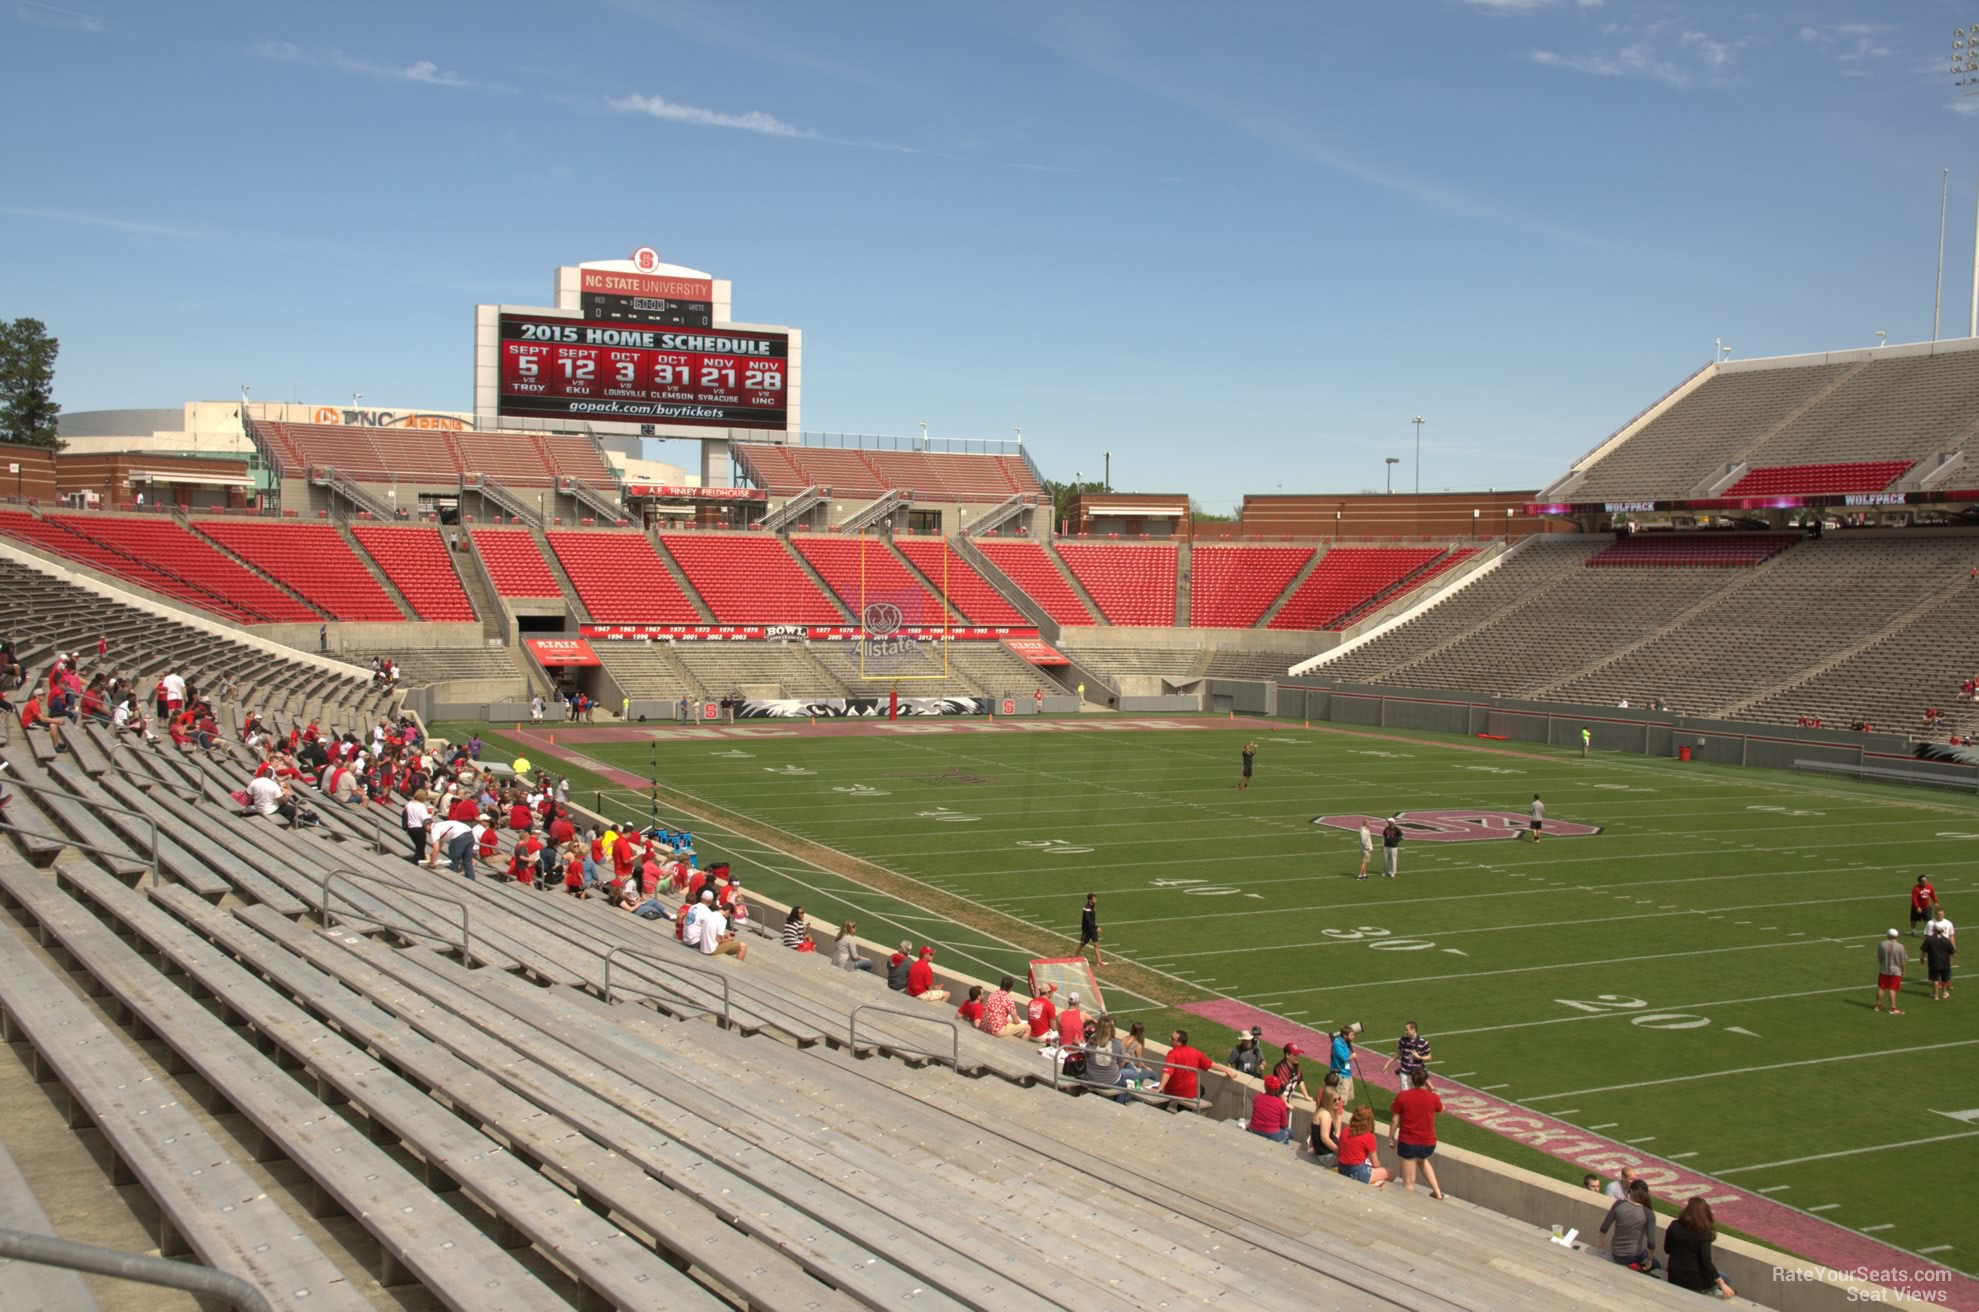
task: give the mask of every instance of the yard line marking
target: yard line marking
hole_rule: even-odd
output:
[[[1753,1170],[1795,1165],[1813,1161],[1824,1160],[1868,1153],[1974,1137],[1979,1131],[1964,1132],[1868,1147],[1863,1147],[1750,1166],[1729,1168],[1714,1173],[1720,1175]]]
[[[1583,1127],[1591,1131],[1596,1131],[1610,1128],[1614,1128],[1621,1123],[1610,1122],[1586,1127]]]
[[[1487,1092],[1508,1087],[1510,1082],[1483,1086],[1479,1086],[1480,1091]]]
[[[1651,1135],[1626,1140],[1624,1141],[1632,1145],[1638,1145],[1653,1142],[1658,1136]]]
[[[1814,1213],[1822,1212],[1839,1209],[1842,1205],[1838,1203],[1828,1203],[1809,1207],[1804,1210]]]
[[[1894,1228],[1894,1223],[1883,1223],[1876,1225],[1859,1227],[1859,1230],[1864,1233],[1875,1233]]]
[[[1790,1190],[1792,1186],[1788,1185],[1775,1185],[1777,1186],[1763,1187],[1755,1192],[1763,1194],[1771,1194]]]
[[[1951,1251],[1955,1246],[1946,1244],[1948,1245],[1937,1245],[1921,1248],[1914,1251],[1921,1255],[1940,1252]]]
[[[1576,1113],[1581,1109],[1575,1108],[1569,1108],[1567,1109],[1558,1109],[1551,1114],[1559,1118],[1563,1118],[1566,1116]]]
[[[1554,1094],[1529,1096],[1522,1100],[1528,1102],[1588,1094],[1630,1090],[1705,1079],[1889,1056],[1933,1051],[1979,1044],[1978,1038],[1909,1047],[1745,1067],[1637,1082],[1569,1091]],[[1979,1130],[1910,1142],[1925,1143],[1979,1135]],[[1805,1161],[1848,1155],[1870,1149],[1854,1149],[1846,1151],[1812,1156],[1794,1160]],[[1792,1162],[1763,1163],[1758,1166],[1793,1164]],[[1735,1170],[1760,1169],[1753,1165]],[[1891,1144],[1884,1147],[1902,1147],[1908,1144]]]
[[[1706,1008],[1794,999],[1812,996],[1860,992],[1860,986],[1851,985],[1824,989],[1675,1004],[1661,1010],[1689,1012]],[[1439,1038],[1605,1019],[1626,1018],[1635,1013],[1628,1011],[1611,1011],[1600,1013],[1571,1015],[1499,1025],[1436,1031]],[[1729,1032],[1737,1027],[1727,1027]]]
[[[1557,963],[1494,970],[1347,983],[1332,982],[1324,986],[1325,991],[1335,992],[1347,988],[1381,987],[1395,984],[1416,985],[1454,980],[1480,978],[1558,969],[1570,969],[1644,961],[1715,955],[1731,952],[1751,952],[1778,948],[1814,946],[1818,942],[1813,940],[1799,942],[1783,940],[1775,943],[1743,944],[1720,948]],[[1264,998],[1295,996],[1322,991],[1321,985],[1311,988],[1252,995],[1253,1004]]]
[[[1454,1079],[1460,1079],[1476,1074],[1470,1070],[1465,1072],[1457,1073],[1446,1075],[1445,1078]]]
[[[1688,1151],[1688,1152],[1663,1155],[1668,1160],[1682,1160],[1694,1157],[1699,1154],[1695,1151]]]

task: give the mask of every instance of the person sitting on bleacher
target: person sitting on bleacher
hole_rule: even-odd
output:
[[[982,1016],[978,1023],[978,1030],[996,1037],[1021,1038],[1026,1036],[1028,1027],[1025,1021],[1017,1015],[1017,1003],[1011,991],[1014,985],[1013,978],[1007,975],[1001,978],[998,988],[985,997]]]
[[[966,999],[957,1009],[957,1018],[967,1024],[973,1026],[979,1025],[984,1011],[984,990],[982,984],[971,985]]]
[[[1125,1104],[1132,1101],[1132,1095],[1123,1088],[1129,1068],[1124,1046],[1117,1034],[1116,1024],[1110,1014],[1102,1013],[1092,1024],[1092,1032],[1083,1039],[1087,1061],[1084,1082],[1109,1092],[1115,1101]]]
[[[697,946],[704,956],[734,955],[739,961],[746,960],[747,947],[730,930],[727,918],[710,904],[704,904],[697,918],[698,937]]]
[[[815,952],[815,946],[811,938],[802,905],[793,905],[787,914],[781,933],[782,946],[790,950],[800,952]]]
[[[903,993],[908,988],[908,978],[912,963],[913,946],[910,940],[902,940],[899,949],[888,958],[886,970],[887,985],[890,990]]]
[[[19,717],[23,731],[41,730],[50,735],[55,751],[60,752],[64,747],[59,726],[45,715],[40,693],[36,690],[20,708]]]
[[[361,805],[365,799],[358,786],[358,778],[356,773],[347,763],[339,762],[330,767],[323,788],[326,795],[337,804],[348,806]]]
[[[950,996],[947,990],[934,987],[932,960],[936,950],[933,946],[923,946],[920,950],[917,959],[908,970],[905,990],[909,996],[926,1003],[939,1004],[947,1002]]]
[[[869,972],[874,969],[873,963],[859,952],[856,939],[857,921],[848,919],[842,923],[834,943],[832,966],[850,972],[864,971]]]
[[[100,723],[108,722],[109,717],[105,701],[105,676],[99,673],[93,677],[83,691],[77,708],[80,717]]]

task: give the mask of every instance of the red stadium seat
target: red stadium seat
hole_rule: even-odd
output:
[[[1313,555],[1313,548],[1229,546],[1197,546],[1192,551],[1190,622],[1194,627],[1253,627]]]
[[[336,529],[328,524],[286,524],[273,521],[195,520],[196,529],[288,587],[337,620],[399,622],[407,617],[377,582]]]
[[[948,544],[938,539],[922,538],[895,538],[895,545],[937,589],[944,589],[951,603],[971,624],[991,626],[1025,626],[1032,622]]]
[[[651,540],[642,534],[626,532],[551,531],[545,536],[593,619],[602,623],[662,623],[695,624],[705,621],[660,558]]]
[[[940,599],[895,558],[883,540],[862,537],[842,538],[823,537],[793,540],[792,544],[855,616],[861,615],[864,607],[878,602],[898,606],[903,624],[914,626],[938,626],[960,622],[960,616],[941,604]]]
[[[1173,627],[1176,621],[1177,574],[1177,547],[1170,545],[1131,547],[1064,542],[1057,543],[1057,552],[1113,625]]]
[[[1040,605],[1060,625],[1091,626],[1096,621],[1041,544],[1031,541],[1004,541],[984,539],[976,542],[986,557],[1018,587]]]
[[[445,543],[437,528],[359,524],[351,526],[355,537],[412,607],[418,618],[428,621],[472,621],[477,617],[461,585]]]
[[[1444,554],[1440,548],[1335,548],[1328,550],[1312,573],[1301,583],[1267,627],[1274,630],[1312,630],[1330,627],[1356,608]]]
[[[523,599],[564,597],[563,589],[545,562],[534,538],[528,530],[477,528],[471,531],[472,542],[499,596]]]
[[[724,623],[742,623],[843,625],[848,620],[803,570],[779,538],[702,533],[662,535],[661,541],[717,620]]]
[[[1900,458],[1896,460],[1763,467],[1753,468],[1717,496],[1725,497],[1807,495],[1837,495],[1881,491],[1903,476],[1917,462]]]

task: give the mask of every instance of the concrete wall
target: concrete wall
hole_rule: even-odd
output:
[[[486,639],[480,622],[349,622],[327,621],[329,650],[367,657],[375,651],[397,649],[482,648]],[[319,625],[306,623],[278,623],[253,626],[252,632],[287,648],[308,653],[319,652]]]

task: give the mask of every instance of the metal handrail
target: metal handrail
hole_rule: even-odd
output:
[[[720,1014],[720,1022],[723,1028],[732,1028],[730,980],[723,972],[706,967],[688,965],[664,958],[659,954],[619,944],[607,951],[604,958],[603,1000],[608,1003],[612,1000],[611,967],[613,957],[620,955],[663,963],[675,969],[712,976],[720,983],[722,996]],[[647,996],[672,996],[686,999],[691,1002],[700,1002],[699,997],[683,989],[662,984],[658,991],[629,989],[625,992]]]
[[[241,1312],[275,1312],[262,1291],[238,1275],[205,1266],[80,1243],[0,1226],[0,1257],[181,1290],[222,1299]]]
[[[873,1011],[919,1021],[947,1026],[952,1048],[948,1058],[950,1065],[959,1071],[959,1027],[953,1022],[939,1015],[919,1014],[877,1004],[861,1004],[853,1008],[849,1015],[848,1038],[848,1049],[856,1054],[858,1048],[857,1022],[860,1012]],[[908,1048],[892,1043],[877,1046],[882,1046],[893,1052],[939,1059],[940,1055],[937,1051]]]
[[[110,811],[142,820],[148,828],[150,852],[147,864],[154,889],[159,881],[158,825],[149,816],[137,811],[80,797],[75,793],[43,784],[32,784],[16,778],[11,785],[28,793],[60,797],[88,807]],[[7,824],[8,829],[58,842],[84,850],[125,860],[133,859],[130,853],[88,845],[57,835],[42,834]]]
[[[463,965],[472,966],[469,910],[467,902],[448,895],[410,886],[376,876],[363,874],[346,868],[336,868],[326,872],[319,886],[319,916],[322,926],[327,929],[333,925],[330,904],[331,883],[340,876],[390,888],[397,892],[450,903],[460,908],[462,925],[461,958]],[[399,930],[395,923],[346,912],[345,920]],[[411,933],[445,942],[441,935],[421,930],[415,927]]]
[[[1128,1088],[1123,1082],[1119,1091],[1160,1097],[1165,1102],[1180,1105],[1187,1105],[1199,1113],[1209,1106],[1210,1100],[1200,1094],[1193,1098],[1184,1098],[1159,1092],[1148,1094],[1141,1090]],[[1128,1059],[1137,1065],[1146,1066],[1151,1063],[1165,1069],[1184,1069],[1194,1071],[1200,1076],[1208,1073],[1195,1066],[1185,1066],[1162,1059],[1144,1057]],[[1117,1087],[1071,1078],[1066,1084],[1073,1088],[1104,1091]],[[1051,1064],[1051,1086],[1054,1091],[1062,1091],[1061,1081],[1068,1079],[1062,1075],[1062,1063],[1055,1059]],[[1082,1043],[1079,1050],[1089,1051]]]

